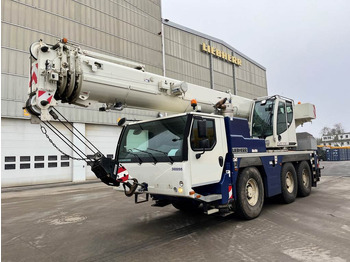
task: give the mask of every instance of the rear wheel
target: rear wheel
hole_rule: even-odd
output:
[[[237,185],[237,211],[240,216],[245,219],[252,219],[258,217],[261,212],[264,201],[264,188],[262,179],[260,174],[257,168],[253,167],[246,167],[240,174],[238,178]]]
[[[302,197],[306,197],[306,196],[310,195],[311,191],[312,178],[311,171],[309,164],[305,161],[302,161],[298,166],[297,172],[298,186],[298,195]]]
[[[281,177],[282,197],[283,202],[288,204],[294,202],[297,194],[297,177],[295,169],[292,163],[286,163],[282,166]]]

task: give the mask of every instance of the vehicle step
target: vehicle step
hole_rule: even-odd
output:
[[[209,215],[219,212],[219,209],[213,208],[214,209],[210,209],[205,212],[208,216]]]

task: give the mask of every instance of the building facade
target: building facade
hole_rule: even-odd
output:
[[[2,54],[1,91],[2,142],[1,151],[2,187],[84,180],[96,178],[84,162],[70,159],[60,153],[41,131],[39,124],[30,124],[30,117],[26,115],[22,108],[28,96],[27,91],[29,79],[29,47],[32,43],[41,39],[48,43],[53,44],[63,37],[85,49],[142,63],[146,66],[146,71],[184,81],[250,98],[267,95],[266,69],[256,62],[223,41],[168,21],[161,18],[161,0],[130,1],[126,0],[68,0],[56,1],[34,0],[2,0],[1,4],[2,12],[2,35],[1,44]],[[117,119],[123,117],[130,119],[149,119],[157,117],[158,112],[140,110],[128,108],[120,112],[99,112],[97,108],[84,108],[63,104],[58,109],[64,115],[92,142],[107,156],[113,157],[116,145],[121,128],[117,126]],[[73,155],[72,150],[48,133],[53,142],[63,151],[69,155]],[[57,123],[53,124],[72,140],[72,134],[63,129]],[[88,155],[88,149],[82,148]]]
[[[331,135],[324,135],[321,137],[321,141],[320,145],[324,146],[341,147],[349,147],[350,145],[350,133],[341,133],[343,134]]]

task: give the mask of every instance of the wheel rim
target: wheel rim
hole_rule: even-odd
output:
[[[306,169],[303,169],[302,172],[302,180],[304,187],[307,187],[305,188],[309,187],[310,176]]]
[[[293,192],[294,188],[294,181],[292,173],[289,170],[286,175],[286,187],[288,192],[291,193]]]
[[[251,178],[247,181],[246,186],[246,196],[248,204],[252,206],[255,206],[258,201],[259,194],[259,190],[257,182],[252,178]]]

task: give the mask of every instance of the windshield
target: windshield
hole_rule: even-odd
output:
[[[125,163],[129,162],[138,163],[151,162],[155,163],[160,162],[179,162],[183,161],[183,145],[187,116],[184,116],[171,118],[136,124],[127,126],[122,134],[121,141],[119,145],[118,160],[121,163]]]
[[[265,138],[273,134],[273,116],[274,104],[275,100],[269,99],[270,100],[257,101],[255,104],[252,123],[252,136],[266,139]]]

